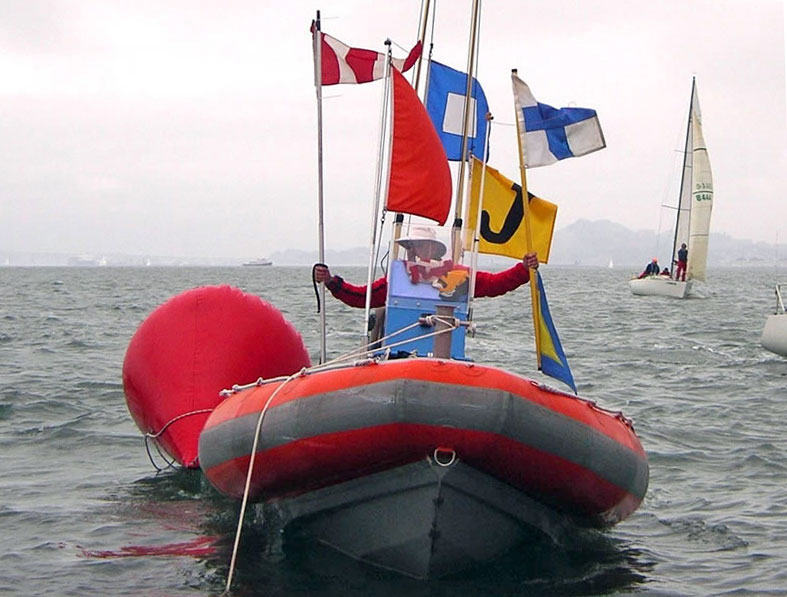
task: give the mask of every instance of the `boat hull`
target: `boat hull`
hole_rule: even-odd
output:
[[[444,575],[497,556],[521,539],[522,528],[532,526],[549,535],[567,521],[579,526],[606,527],[626,518],[643,501],[648,481],[648,461],[628,419],[597,407],[593,403],[494,368],[463,362],[421,358],[396,360],[303,375],[285,384],[276,382],[242,391],[224,401],[210,416],[200,436],[199,462],[207,478],[223,494],[240,499],[244,492],[255,430],[267,402],[249,487],[249,499],[278,503],[290,513],[284,518],[305,525],[320,540],[353,557],[418,577]],[[377,545],[416,503],[421,510],[433,508],[432,519],[425,514],[408,521],[407,535],[384,549]],[[425,559],[427,538],[436,530],[468,538],[442,546],[445,562]],[[412,565],[392,564],[387,552],[397,552],[396,561],[412,560]],[[434,510],[434,499],[460,505]],[[500,514],[500,521],[492,523],[508,502],[514,514]],[[435,526],[434,515],[451,523]],[[440,467],[438,462],[460,463],[455,467]],[[477,538],[489,534],[490,546]],[[488,534],[483,524],[500,530]],[[456,481],[445,485],[441,480],[449,476]],[[351,531],[369,526],[369,532]]]
[[[684,298],[689,294],[692,285],[692,281],[679,281],[671,279],[665,276],[650,276],[643,278],[630,280],[630,289],[634,295],[643,296],[660,296],[676,298]]]
[[[761,344],[765,349],[781,356],[787,357],[787,314],[781,313],[768,316],[761,337]]]
[[[274,509],[276,521],[291,527],[293,533],[306,535],[357,560],[419,579],[437,578],[494,560],[533,534],[533,529],[559,542],[572,525],[570,518],[543,505],[504,483],[456,460],[441,465],[429,457],[421,461],[298,496],[279,500],[266,507]]]

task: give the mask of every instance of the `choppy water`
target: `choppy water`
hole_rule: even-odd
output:
[[[642,506],[631,518],[606,533],[587,533],[560,547],[544,543],[518,549],[496,564],[441,581],[417,582],[361,566],[303,541],[282,542],[281,536],[249,523],[236,570],[234,595],[264,595],[614,595],[640,593],[655,595],[787,595],[787,360],[762,350],[758,342],[765,318],[773,307],[773,271],[716,270],[701,291],[705,296],[684,301],[631,296],[626,281],[631,271],[544,267],[543,271],[553,314],[581,394],[633,418],[651,464],[650,488]],[[0,280],[0,593],[19,595],[141,595],[219,594],[225,584],[239,506],[207,487],[199,471],[154,472],[125,404],[120,376],[125,349],[136,328],[155,307],[179,292],[201,285],[233,284],[276,305],[302,334],[315,360],[319,347],[318,322],[308,268],[89,268],[1,268]],[[544,380],[535,370],[528,292],[521,290],[504,298],[486,299],[477,306],[479,333],[467,343],[474,359]],[[358,332],[357,312],[329,302],[329,350],[334,356],[354,345]],[[336,269],[353,281],[365,278],[361,269]]]

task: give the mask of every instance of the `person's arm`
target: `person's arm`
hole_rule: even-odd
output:
[[[318,282],[324,282],[327,288],[335,298],[350,306],[360,308],[364,308],[366,303],[366,285],[357,286],[344,281],[339,275],[331,275],[329,268],[326,266],[319,265],[315,267],[315,280]],[[387,282],[384,276],[373,282],[371,300],[371,308],[381,307],[385,305],[387,290]]]
[[[535,253],[528,253],[523,259],[523,261],[502,272],[492,273],[480,270],[476,272],[476,283],[474,295],[476,298],[485,297],[493,297],[501,295],[515,289],[528,282],[530,278],[529,271],[530,267],[537,269],[538,265],[538,261]]]

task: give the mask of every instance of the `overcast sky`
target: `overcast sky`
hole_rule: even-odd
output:
[[[394,41],[394,55],[403,57],[416,40],[421,0],[371,1],[161,0],[1,0],[0,5],[0,250],[102,254],[118,253],[249,258],[288,248],[317,249],[316,110],[309,24],[320,8],[323,31],[355,47],[383,50],[386,36]],[[557,231],[581,218],[611,220],[635,229],[668,230],[672,216],[658,206],[675,202],[692,76],[696,76],[715,188],[712,231],[767,242],[787,242],[787,133],[785,90],[784,8],[782,0],[553,0],[549,2],[486,0],[483,5],[478,76],[497,122],[492,131],[490,163],[512,179],[518,174],[510,70],[516,67],[538,100],[558,107],[573,105],[597,109],[608,146],[603,151],[529,171],[529,189],[559,205]],[[326,243],[336,250],[368,243],[382,85],[377,83],[325,87],[324,112]],[[471,0],[438,0],[434,59],[465,70]]]

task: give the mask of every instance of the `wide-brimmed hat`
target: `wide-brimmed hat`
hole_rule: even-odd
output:
[[[433,257],[440,260],[445,254],[447,249],[444,243],[436,238],[436,234],[433,228],[421,226],[413,226],[407,235],[399,238],[396,242],[406,249],[410,249],[413,242],[431,242],[434,246]]]

